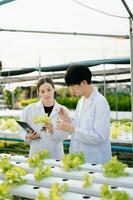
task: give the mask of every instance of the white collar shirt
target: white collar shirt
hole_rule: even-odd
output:
[[[111,158],[111,154],[110,133],[110,111],[108,103],[104,96],[102,95],[95,89],[87,99],[86,100],[83,96],[78,102],[75,114],[74,123],[75,127],[75,132],[72,134],[70,148],[70,152],[73,153],[79,152],[81,151],[85,153],[86,162],[93,163],[104,163],[110,160]]]

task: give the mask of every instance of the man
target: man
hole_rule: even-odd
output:
[[[86,162],[93,163],[105,163],[111,159],[111,155],[110,132],[110,110],[107,101],[104,96],[99,93],[96,89],[94,89],[91,83],[92,74],[88,67],[80,65],[71,65],[68,69],[65,76],[65,81],[68,86],[70,86],[75,96],[82,96],[78,103],[76,108],[74,121],[73,123],[63,109],[61,109],[59,115],[62,120],[58,121],[57,129],[63,130],[71,133],[70,153],[77,153],[81,151],[85,153]]]

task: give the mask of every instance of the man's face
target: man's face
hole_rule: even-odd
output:
[[[70,86],[70,88],[72,91],[73,95],[77,96],[81,96],[82,94],[82,88],[81,84],[79,84],[81,85],[78,84]]]

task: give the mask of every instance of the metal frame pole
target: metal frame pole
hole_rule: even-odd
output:
[[[131,51],[130,56],[131,70],[131,103],[132,117],[132,146],[133,144],[133,19],[131,18],[129,19],[130,33],[130,53]]]
[[[116,116],[116,122],[118,119],[118,101],[117,88],[117,67],[115,63],[115,102]]]
[[[105,37],[123,39],[129,39],[129,35],[121,35],[105,34],[98,34],[90,33],[74,32],[64,32],[54,31],[50,31],[34,30],[30,30],[14,29],[6,29],[0,28],[1,33],[2,31],[5,32],[14,32],[27,33],[31,33],[36,34],[34,33],[41,34],[48,34],[63,35],[67,35],[82,36],[86,36]]]
[[[106,77],[105,64],[103,64],[104,70],[104,95],[106,98]]]
[[[131,74],[131,103],[132,119],[132,148],[133,146],[133,15],[125,0],[121,0],[129,15],[129,26],[130,38],[129,36],[130,42],[130,58]]]

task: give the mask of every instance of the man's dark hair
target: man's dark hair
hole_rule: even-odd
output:
[[[89,68],[85,66],[81,65],[73,65],[69,67],[66,72],[65,77],[65,81],[68,86],[79,84],[84,80],[86,80],[89,85],[91,82],[92,74]]]

